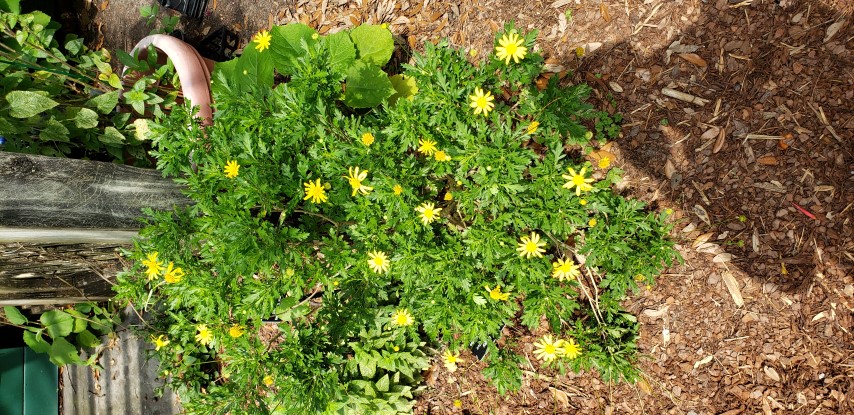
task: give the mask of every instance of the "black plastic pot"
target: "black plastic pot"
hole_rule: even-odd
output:
[[[208,0],[159,0],[160,4],[165,7],[175,10],[183,14],[193,18],[201,19],[204,15],[207,6]]]

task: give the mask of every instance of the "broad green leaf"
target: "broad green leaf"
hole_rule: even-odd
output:
[[[341,31],[323,38],[329,51],[329,67],[334,71],[342,75],[346,74],[347,69],[354,63],[356,54],[355,47],[347,32]]]
[[[377,106],[385,99],[391,96],[395,91],[386,73],[377,66],[366,63],[358,59],[348,70],[344,101],[349,106],[355,108],[368,108]]]
[[[297,58],[302,56],[307,53],[303,46],[303,41],[311,49],[318,40],[312,38],[316,33],[313,29],[306,25],[301,23],[286,24],[288,25],[274,27],[271,31],[272,38],[270,49],[260,53],[268,53],[272,54],[273,63],[278,71],[283,74],[289,74],[293,73],[293,68]],[[255,48],[255,43],[250,43],[244,51]]]
[[[76,128],[88,129],[97,127],[99,120],[96,112],[88,108],[79,108],[75,107],[68,110],[69,117],[73,118]]]
[[[13,91],[6,95],[6,99],[10,106],[10,116],[18,118],[28,118],[48,110],[58,105],[57,102],[47,97],[32,91]]]
[[[411,100],[418,91],[418,88],[414,78],[410,77],[406,77],[402,74],[398,74],[389,77],[395,92],[389,99],[389,104],[394,105],[398,99],[403,98]]]
[[[46,122],[45,126],[39,134],[39,138],[46,141],[53,141],[70,142],[69,136],[70,132],[61,122],[52,117]]]
[[[78,37],[74,34],[68,34],[64,46],[67,51],[73,56],[79,54],[83,48],[84,43],[84,39]]]
[[[359,362],[359,370],[361,375],[366,378],[372,378],[376,373],[376,362],[371,358],[367,356],[363,356]]]
[[[80,333],[87,329],[88,324],[85,318],[76,317],[74,321],[73,333]]]
[[[74,318],[70,315],[60,310],[51,310],[46,312],[40,317],[40,321],[45,327],[50,337],[55,339],[69,335],[72,331],[74,322]]]
[[[19,132],[19,127],[12,123],[7,120],[5,116],[0,116],[0,135],[10,135],[15,134]]]
[[[76,363],[80,361],[80,360],[77,348],[75,347],[64,338],[55,339],[48,352],[50,356],[50,360],[55,364],[59,366]]]
[[[273,59],[271,53],[268,51],[259,52],[254,48],[245,48],[243,54],[238,58],[237,69],[237,77],[242,77],[246,82],[254,84],[262,88],[271,88],[273,84]]]
[[[50,350],[51,344],[45,341],[41,333],[34,333],[26,330],[23,334],[23,339],[25,343],[29,347],[34,351],[38,353],[46,353]]]
[[[88,100],[86,104],[88,107],[95,108],[102,114],[108,114],[114,111],[119,101],[119,91],[115,90],[99,95]]]
[[[394,47],[394,41],[391,32],[386,28],[376,25],[367,25],[363,24],[355,28],[350,32],[350,36],[354,43],[359,53],[359,59],[365,62],[381,67],[385,65],[390,60]]]
[[[95,347],[100,344],[100,339],[88,330],[83,330],[78,334],[77,339],[77,343],[81,346],[87,348]]]
[[[376,389],[381,392],[387,392],[389,389],[389,375],[385,374],[381,379],[377,381],[376,385]]]
[[[106,144],[123,144],[125,140],[125,136],[119,131],[113,127],[109,126],[104,129],[104,134],[98,136],[100,142]]]
[[[0,0],[0,11],[8,12],[16,14],[20,14],[20,0]]]
[[[4,312],[6,317],[12,324],[19,325],[23,325],[28,323],[28,319],[14,306],[4,306]]]

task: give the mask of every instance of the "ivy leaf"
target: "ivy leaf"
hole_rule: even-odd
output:
[[[73,118],[76,128],[89,129],[97,127],[98,123],[98,114],[94,111],[88,108],[75,107],[68,110],[69,118]]]
[[[389,375],[385,374],[381,379],[377,381],[376,385],[376,389],[381,392],[387,392],[389,389]]]
[[[55,339],[48,352],[49,353],[51,362],[59,366],[80,362],[80,360],[77,348],[75,347],[64,338]]]
[[[53,108],[59,104],[55,101],[38,93],[31,91],[13,91],[6,95],[6,99],[10,106],[10,116],[17,118],[28,118]]]
[[[46,122],[45,126],[39,134],[39,138],[45,141],[53,141],[70,142],[69,136],[70,132],[61,122],[52,117]]]
[[[284,74],[289,74],[293,73],[294,64],[299,57],[303,56],[306,52],[302,44],[302,41],[311,48],[317,41],[311,37],[316,34],[315,30],[304,24],[299,23],[274,27],[271,31],[272,38],[269,52],[272,56],[273,62],[277,70]],[[250,49],[254,49],[254,45],[251,43],[244,53]]]
[[[69,335],[72,331],[74,322],[74,318],[70,315],[60,310],[51,310],[46,312],[40,317],[40,321],[45,327],[50,337],[57,339]]]
[[[361,60],[356,60],[352,66],[348,70],[344,101],[349,106],[353,108],[368,108],[377,106],[386,98],[390,97],[395,91],[386,73],[377,66],[367,63]]]
[[[104,134],[98,136],[99,141],[105,144],[123,144],[125,140],[125,136],[119,131],[113,127],[109,126],[104,129]]]
[[[23,325],[28,323],[28,319],[14,306],[4,306],[4,310],[6,318],[13,324],[18,325]]]
[[[100,342],[99,338],[92,333],[88,330],[84,330],[78,334],[77,339],[77,343],[84,347],[89,348],[97,346]]]
[[[25,343],[29,347],[34,351],[38,353],[46,353],[50,350],[51,344],[45,341],[41,333],[34,333],[26,330],[23,334],[23,339]]]
[[[357,48],[360,60],[381,67],[385,65],[390,60],[394,47],[394,41],[390,31],[386,28],[376,25],[367,25],[363,24],[355,28],[350,32],[350,36]]]
[[[86,103],[87,107],[96,108],[101,114],[108,114],[112,112],[118,104],[119,100],[119,90],[109,92],[99,95],[88,100]]]
[[[329,51],[329,67],[335,72],[341,74],[346,74],[347,70],[355,61],[356,51],[354,44],[347,33],[342,31],[323,38]]]

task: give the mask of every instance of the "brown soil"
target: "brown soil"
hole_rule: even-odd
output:
[[[540,368],[530,349],[536,334],[514,329],[523,354],[531,357],[521,391],[500,397],[479,372],[484,365],[469,355],[459,371],[450,375],[437,360],[416,410],[421,414],[790,414],[854,414],[854,223],[854,19],[841,13],[852,1],[734,0],[526,0],[470,0],[459,4],[434,0],[301,0],[281,1],[209,0],[208,15],[200,22],[181,22],[191,41],[224,24],[239,33],[245,45],[254,33],[273,24],[302,21],[325,33],[365,22],[386,22],[411,44],[442,37],[483,56],[491,50],[493,33],[506,21],[515,20],[518,27],[540,30],[539,44],[552,70],[571,70],[571,81],[591,83],[597,103],[625,114],[622,135],[611,148],[626,173],[625,192],[661,208],[673,208],[678,225],[673,233],[686,264],[668,270],[655,286],[628,299],[625,306],[641,317],[644,383],[605,385],[594,372],[563,376]],[[151,0],[89,0],[95,13],[89,26],[98,34],[92,44],[127,50],[148,31],[137,11]],[[665,96],[664,87],[701,98],[692,103]],[[738,307],[726,281],[744,298]],[[586,48],[583,58],[576,55],[576,47]]]

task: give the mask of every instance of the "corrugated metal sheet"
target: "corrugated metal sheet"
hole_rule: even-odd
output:
[[[169,389],[165,390],[163,398],[156,398],[154,390],[164,382],[156,377],[158,363],[154,360],[147,361],[145,350],[151,348],[151,344],[134,336],[131,331],[124,329],[119,334],[119,338],[115,345],[102,353],[100,364],[105,369],[96,376],[90,368],[81,366],[68,366],[62,370],[62,415],[169,415],[181,413],[178,399]]]

